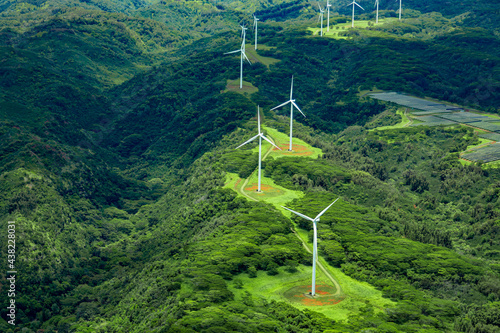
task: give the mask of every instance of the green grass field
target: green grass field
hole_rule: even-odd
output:
[[[380,311],[385,308],[394,306],[395,303],[382,297],[382,292],[367,283],[357,281],[342,273],[340,269],[332,267],[320,258],[320,262],[326,267],[331,275],[338,281],[342,288],[341,294],[336,297],[341,301],[336,304],[319,306],[314,304],[310,305],[290,298],[287,294],[292,288],[299,286],[310,286],[311,282],[312,266],[307,266],[299,265],[297,273],[288,273],[283,266],[278,269],[279,274],[271,277],[262,271],[258,271],[257,278],[251,278],[246,274],[241,274],[234,278],[229,290],[235,293],[236,299],[241,299],[248,291],[254,298],[287,302],[300,309],[307,309],[322,313],[328,317],[335,320],[346,320],[350,314],[356,313],[361,308],[367,304],[370,304]],[[321,290],[322,286],[329,285],[332,289],[332,293],[337,290],[335,288],[321,270],[318,268],[316,279],[317,290]],[[307,233],[302,230],[302,234]],[[321,297],[316,299],[321,300]]]
[[[301,156],[313,158],[319,158],[322,154],[321,149],[312,147],[312,146],[300,139],[293,137],[292,140],[292,146],[293,150],[292,152],[288,151],[289,145],[289,134],[283,133],[269,127],[263,126],[263,129],[268,136],[273,139],[276,145],[282,149],[282,150],[273,149],[269,156],[276,158],[291,156]]]
[[[368,131],[380,130],[384,130],[400,128],[407,127],[410,122],[410,120],[408,116],[404,113],[405,108],[398,108],[397,112],[396,113],[400,115],[402,117],[402,121],[398,124],[389,126],[384,126],[376,128],[370,130]]]
[[[261,186],[262,192],[260,193],[256,191],[258,178],[257,171],[254,171],[248,179],[248,183],[243,190],[245,194],[257,200],[267,202],[273,205],[278,208],[295,199],[303,197],[305,195],[300,191],[293,191],[282,187],[274,183],[273,179],[262,176],[261,179]]]
[[[492,142],[494,141],[482,138],[478,138],[479,142],[480,142],[479,144],[467,146],[465,153],[469,151],[469,150],[473,150],[478,147]]]
[[[259,49],[270,49],[270,47],[266,47],[263,45],[259,44],[257,45],[258,49],[257,52],[255,49],[253,44],[245,44],[245,48],[247,57],[248,57],[251,62],[259,62],[263,64],[267,67],[269,68],[270,65],[278,62],[281,60],[269,57],[265,57],[258,54]]]
[[[351,37],[346,36],[340,36],[339,33],[347,31],[348,29],[352,29],[351,25],[352,25],[351,19],[349,16],[348,22],[330,25],[330,31],[327,31],[326,23],[326,19],[324,19],[323,24],[323,37],[327,37],[337,39],[347,39]],[[355,16],[354,25],[354,29],[359,28],[363,29],[370,26],[370,24],[376,25],[375,22],[374,20],[357,20]],[[319,36],[321,28],[319,22],[317,27],[308,27],[307,30],[312,31],[314,36]],[[397,21],[397,18],[379,18],[379,22],[377,25],[381,25],[389,22],[393,22]],[[370,37],[382,37],[382,35],[391,35],[379,31],[375,31],[371,32],[367,30],[365,31],[370,33]]]
[[[226,90],[225,88],[224,92],[231,91],[243,94],[245,93],[250,94],[257,92],[258,92],[258,88],[254,86],[249,82],[245,81],[242,82],[242,89],[240,89],[240,82],[239,78],[235,80],[227,80]]]

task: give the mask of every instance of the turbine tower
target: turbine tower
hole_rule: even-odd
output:
[[[353,9],[352,7],[352,27],[354,27],[354,19],[355,5],[359,7],[363,10],[365,9],[359,5],[356,1],[354,1],[348,5],[346,6],[348,6],[352,5]]]
[[[402,8],[402,0],[399,0],[399,6],[400,4],[399,9],[399,19],[401,22]]]
[[[277,148],[281,150],[282,149],[278,147],[272,142],[267,138],[265,137],[261,131],[260,124],[260,109],[258,105],[258,134],[245,142],[237,147],[235,148],[237,149],[250,142],[257,138],[259,138],[259,148],[258,169],[258,187],[257,192],[261,192],[261,166],[262,158],[261,159],[262,152],[261,154],[262,146],[262,139],[266,140],[267,141],[272,145]]]
[[[254,29],[255,33],[255,50],[257,50],[257,21],[259,21],[258,17],[257,19],[254,13],[253,18],[254,16],[254,25],[253,23],[255,30]]]
[[[293,107],[295,106],[300,113],[305,117],[304,113],[302,112],[295,102],[295,99],[293,99],[293,77],[292,75],[292,80],[290,94],[290,100],[287,101],[272,109],[271,110],[271,111],[276,109],[289,103],[291,103],[290,120],[290,134],[289,151],[292,151],[292,140],[293,120]]]
[[[329,0],[327,0],[327,6],[326,4],[327,10],[327,30],[329,33],[330,28],[329,30],[330,26],[329,21],[330,11],[330,7],[332,6],[329,2]]]
[[[318,2],[318,6],[320,11],[318,19],[319,22],[321,19],[321,34],[319,35],[323,36],[323,17],[324,11],[320,6]]]
[[[320,216],[324,214],[339,198],[338,198],[330,204],[330,205],[317,215],[314,219],[300,213],[294,211],[288,208],[281,206],[285,209],[301,217],[311,221],[313,222],[313,228],[314,232],[313,241],[313,260],[312,283],[312,288],[311,295],[315,297],[315,283],[316,273],[317,251],[317,224],[320,220]]]
[[[379,7],[379,0],[375,0],[376,12],[376,24],[378,24]]]
[[[245,50],[245,38],[246,34],[245,30],[248,29],[243,26],[241,26],[242,30],[242,43],[240,49],[238,50],[233,51],[225,53],[223,54],[230,54],[234,53],[241,52],[240,57],[240,89],[242,89],[243,67],[243,59],[246,59],[251,66],[251,63],[246,55]]]

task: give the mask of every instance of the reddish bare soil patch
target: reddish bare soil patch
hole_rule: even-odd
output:
[[[258,185],[255,185],[245,188],[245,191],[257,191],[258,187]],[[267,191],[273,189],[271,186],[265,185],[261,185],[261,190],[263,191]]]
[[[327,285],[316,285],[316,294],[313,298],[310,294],[312,289],[311,285],[303,285],[299,286],[295,286],[284,293],[284,295],[290,301],[299,303],[306,306],[325,306],[332,305],[336,304],[340,302],[345,298],[344,296],[334,295],[336,291],[335,287]]]
[[[281,144],[281,143],[277,145],[282,149],[281,153],[285,155],[296,156],[309,156],[313,154],[313,151],[302,145],[300,145],[292,144],[292,152],[288,151],[289,145],[290,144]],[[279,151],[278,149],[274,148],[272,149],[275,151]]]

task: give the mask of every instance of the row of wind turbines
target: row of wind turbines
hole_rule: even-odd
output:
[[[319,14],[318,21],[318,22],[321,21],[321,24],[320,35],[323,36],[323,18],[325,11],[325,9],[321,8],[321,7],[318,1]],[[346,6],[351,6],[352,4],[352,22],[351,27],[354,27],[355,6],[357,6],[363,10],[365,9],[354,0],[349,4]],[[327,0],[326,6],[327,14],[327,32],[329,32],[330,28],[329,18],[330,16],[330,7],[332,6],[329,1],[330,0]],[[375,0],[376,14],[376,24],[378,24],[379,10],[379,0]],[[399,0],[399,20],[401,20],[402,10],[402,0]]]
[[[313,222],[313,258],[312,281],[311,296],[316,296],[316,265],[318,260],[317,241],[317,224],[320,220],[320,217],[340,198],[338,198],[334,201],[314,218],[312,218],[283,206],[281,207],[301,217]],[[259,142],[258,171],[258,183],[257,192],[262,192],[261,186],[262,164],[262,139],[268,142],[277,149],[282,150],[277,145],[264,135],[261,129],[260,118],[260,108],[258,105],[257,112],[257,125],[258,133],[254,136],[237,147],[235,148],[237,149],[253,141],[258,138]],[[292,151],[293,147],[292,135],[293,131],[293,116],[294,106],[305,118],[305,115],[296,103],[295,99],[293,99],[293,77],[292,75],[291,83],[290,96],[289,100],[271,109],[271,111],[279,108],[288,104],[290,104],[290,123],[289,146],[289,151]],[[242,25],[242,33],[241,35],[242,41],[240,49],[225,53],[226,54],[240,53],[240,89],[242,88],[243,66],[244,59],[246,59],[250,65],[251,63],[245,53],[245,46],[246,32],[247,28]],[[255,50],[257,50],[257,23],[259,19],[254,14],[255,44]],[[328,16],[328,27],[329,25],[329,14]]]
[[[243,143],[235,148],[237,149],[249,143],[258,138],[259,138],[259,147],[258,170],[258,187],[257,192],[261,192],[261,175],[262,153],[262,139],[266,140],[279,150],[282,149],[278,147],[261,132],[260,119],[260,107],[258,106],[257,114],[258,124],[258,134]],[[293,125],[293,112],[294,106],[305,118],[305,115],[300,109],[293,98],[293,75],[292,80],[290,94],[290,99],[287,101],[271,109],[271,111],[279,108],[288,104],[290,104],[290,128],[289,143],[289,147],[288,151],[292,151],[293,147],[292,141]]]
[[[246,30],[249,30],[243,25],[241,25],[242,31],[241,35],[242,41],[240,49],[225,53],[223,54],[231,54],[240,52],[240,90],[243,86],[243,67],[244,59],[246,59],[250,65],[252,65],[245,52],[245,48]],[[254,39],[255,37],[254,46],[255,50],[257,50],[258,23],[259,19],[253,14],[253,19]],[[321,21],[320,35],[323,36],[323,20],[325,11],[318,2],[319,14],[318,21]],[[365,9],[354,0],[346,6],[352,6],[352,22],[351,26],[354,27],[355,6],[357,6],[363,10]],[[326,4],[327,18],[327,33],[330,29],[330,7],[332,6],[328,0]],[[375,0],[376,12],[376,24],[378,24],[379,18],[379,0]],[[399,0],[399,20],[401,20],[402,10],[402,0]]]
[[[311,296],[316,296],[316,265],[318,260],[317,239],[317,224],[320,220],[320,217],[340,198],[338,198],[334,201],[314,218],[308,216],[283,206],[282,208],[310,221],[313,222],[313,259]],[[260,118],[260,108],[258,105],[257,114],[258,134],[243,143],[235,148],[237,149],[253,141],[258,138],[259,140],[258,172],[258,187],[257,192],[261,192],[261,179],[262,157],[262,139],[268,142],[277,149],[282,150],[277,145],[264,135],[261,129]],[[289,151],[292,151],[293,109],[294,107],[305,117],[304,113],[300,109],[293,98],[293,75],[292,77],[292,81],[289,100],[271,109],[274,110],[290,103],[291,108],[290,111],[290,132]]]

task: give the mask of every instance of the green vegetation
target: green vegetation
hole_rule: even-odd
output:
[[[0,332],[396,332],[495,332],[499,330],[500,274],[500,162],[488,162],[494,153],[476,148],[480,145],[490,147],[498,117],[499,56],[498,4],[494,1],[427,2],[407,0],[402,23],[396,19],[397,2],[381,4],[381,23],[375,26],[373,10],[358,14],[355,28],[340,29],[350,25],[350,9],[339,2],[333,8],[331,35],[319,39],[308,29],[317,18],[317,4],[293,0],[257,1],[43,0],[1,2],[0,14],[0,229],[16,221],[16,327],[5,322],[9,297],[0,297]],[[365,96],[365,92],[396,91],[473,110],[482,116],[467,125],[428,126],[446,120],[446,116],[409,117],[403,108]],[[294,78],[294,97],[306,116],[294,113],[294,151],[276,150],[264,143],[263,193],[255,193],[257,156],[255,143],[235,150],[236,144],[255,136],[257,105],[261,108],[264,132],[282,148],[288,149],[289,109],[269,110],[288,99],[292,74]],[[311,224],[284,211],[283,205],[313,216],[339,196],[340,200],[319,221],[319,290],[325,294],[315,299],[305,297],[311,272]],[[259,16],[259,50],[247,47],[252,63],[244,68],[245,89],[238,88],[240,58],[223,54],[241,46],[239,23],[247,25],[247,41],[252,41],[251,14]],[[5,272],[8,251],[2,247],[0,258]],[[473,113],[449,113],[465,122]],[[7,245],[7,232],[2,233],[0,244]]]

